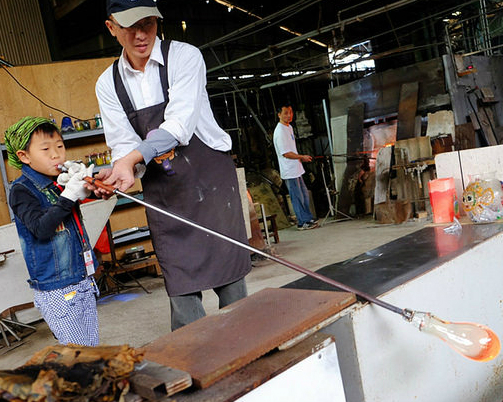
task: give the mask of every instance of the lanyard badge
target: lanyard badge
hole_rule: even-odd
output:
[[[88,276],[92,276],[95,272],[94,261],[93,262],[92,252],[88,245],[86,243],[84,246],[83,253],[86,271]]]

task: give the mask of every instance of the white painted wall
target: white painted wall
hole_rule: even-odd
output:
[[[16,228],[14,223],[0,226],[0,251],[6,251],[12,249],[16,252],[7,255],[4,262],[0,264],[0,313],[11,307],[31,302],[33,301],[33,292],[26,281],[29,277]]]
[[[347,401],[354,402],[501,402],[503,395],[503,354],[491,361],[483,363],[473,361],[461,356],[435,337],[421,333],[398,315],[374,305],[366,304],[332,325],[331,332],[335,335]],[[387,293],[380,298],[398,307],[430,312],[444,320],[476,322],[489,326],[503,340],[503,292],[502,287],[503,267],[503,234],[498,234],[454,259]]]
[[[341,376],[338,364],[337,352],[333,341],[320,350],[253,390],[237,400],[239,402],[263,402],[267,401],[282,402],[346,402]]]

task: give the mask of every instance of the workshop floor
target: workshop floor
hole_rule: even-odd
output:
[[[273,252],[278,256],[312,270],[353,257],[422,228],[428,221],[407,222],[399,225],[381,225],[369,218],[365,219],[337,222],[327,221],[323,227],[307,231],[299,231],[294,227],[279,231],[280,243],[272,245]],[[155,278],[146,275],[138,280],[153,293],[147,294],[139,287],[100,298],[98,307],[101,344],[116,345],[126,343],[134,347],[140,347],[170,331],[170,319],[169,302],[164,287],[162,278]],[[10,351],[0,347],[0,369],[11,369],[23,364],[27,359],[37,351],[48,345],[56,343],[45,322],[35,323],[37,331],[24,339],[22,344]],[[252,294],[266,287],[279,287],[299,278],[303,275],[276,263],[266,260],[254,262],[253,270],[247,277],[248,293]],[[212,291],[204,291],[203,300],[207,313],[211,314],[217,310],[217,299]]]

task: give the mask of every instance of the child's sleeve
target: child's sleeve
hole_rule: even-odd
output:
[[[47,210],[43,210],[37,198],[27,189],[21,185],[14,185],[10,191],[9,200],[10,205],[13,212],[36,238],[42,240],[46,240],[52,237],[55,233],[59,225],[71,214],[74,203],[70,200],[63,197],[59,198],[57,203],[53,205]]]

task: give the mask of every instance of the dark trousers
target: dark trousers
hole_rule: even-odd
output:
[[[189,294],[178,296],[170,297],[171,315],[171,330],[173,331],[196,320],[205,316],[206,314],[202,304],[202,292],[195,292]],[[222,308],[234,302],[247,296],[247,291],[244,277],[236,282],[219,287],[213,289],[219,299],[219,308]]]

